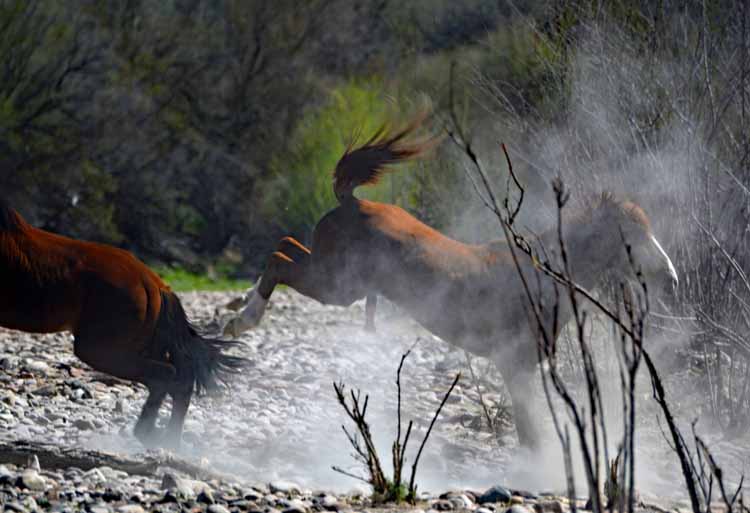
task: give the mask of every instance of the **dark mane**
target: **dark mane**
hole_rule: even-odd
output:
[[[10,207],[4,199],[0,196],[0,230],[12,230],[20,228],[23,221],[17,212]]]
[[[617,198],[613,192],[605,191],[600,194],[587,206],[583,208],[581,212],[572,215],[576,219],[590,221],[601,218],[611,216],[628,219],[638,225],[642,226],[649,231],[651,230],[651,224],[648,217],[640,206],[630,200]]]

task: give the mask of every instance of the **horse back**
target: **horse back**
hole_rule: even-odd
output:
[[[484,254],[479,246],[468,245],[452,239],[423,223],[398,206],[363,200],[358,200],[343,204],[326,214],[317,225],[314,233],[313,252],[320,251],[330,254],[348,254],[353,258],[368,260],[377,259],[389,266],[405,264],[431,268],[436,272],[452,273],[479,272],[484,264]]]
[[[159,305],[158,290],[168,288],[159,277],[127,251],[101,244],[76,240],[23,224],[19,230],[0,230],[0,276],[5,285],[0,293],[0,326],[31,332],[79,331],[81,324],[106,325],[125,317],[132,318],[134,324],[139,321],[155,319]]]
[[[351,204],[343,204],[323,217],[316,228],[312,251],[319,261],[334,262],[339,281],[359,281],[360,291],[377,291],[404,308],[423,325],[446,340],[457,341],[461,339],[482,341],[498,333],[499,325],[510,339],[523,330],[527,321],[523,296],[511,297],[507,291],[521,289],[512,255],[506,242],[501,240],[482,245],[470,245],[451,239],[418,220],[397,206],[361,200]],[[484,342],[477,342],[478,346],[470,348],[479,354],[485,353]],[[525,256],[517,255],[521,266],[528,266]]]

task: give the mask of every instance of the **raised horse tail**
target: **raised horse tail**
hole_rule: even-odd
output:
[[[229,376],[239,372],[250,363],[244,358],[224,354],[222,350],[239,343],[231,341],[209,338],[200,335],[195,327],[190,323],[178,297],[171,291],[161,290],[161,308],[157,323],[153,341],[159,354],[168,354],[170,360],[176,368],[178,380],[191,380],[197,393],[212,393],[226,386]]]
[[[343,203],[353,198],[353,190],[360,185],[371,185],[376,184],[384,173],[393,171],[391,165],[418,157],[434,147],[443,138],[439,137],[430,137],[417,141],[408,141],[408,136],[420,127],[426,117],[426,113],[422,113],[403,129],[393,134],[389,133],[386,126],[382,126],[372,137],[359,147],[354,149],[353,144],[349,146],[337,165],[334,172],[334,192],[339,202]]]

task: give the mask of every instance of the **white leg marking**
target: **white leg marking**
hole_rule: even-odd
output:
[[[256,285],[247,295],[247,304],[240,312],[237,317],[231,319],[224,328],[224,334],[227,336],[238,337],[241,333],[257,326],[262,318],[265,311],[268,300],[262,298],[258,292],[259,281]]]

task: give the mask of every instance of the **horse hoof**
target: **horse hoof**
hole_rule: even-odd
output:
[[[177,453],[181,447],[181,436],[176,436],[166,435],[160,445],[161,448]]]
[[[180,449],[181,443],[181,435],[170,434],[166,429],[160,429],[154,428],[148,431],[142,430],[143,431],[134,430],[134,435],[146,449],[164,449],[176,452]]]
[[[227,324],[224,331],[225,335],[237,337],[243,332],[256,327],[260,322],[264,314],[268,300],[261,297],[256,288],[250,292],[247,299],[247,303],[245,307],[238,316],[230,320]]]
[[[133,432],[133,433],[137,440],[147,449],[154,449],[160,447],[160,440],[159,431],[155,428],[148,430],[139,430],[137,427]]]

